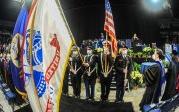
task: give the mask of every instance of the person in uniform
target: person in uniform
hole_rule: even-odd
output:
[[[121,50],[119,54],[118,56],[117,54],[117,56],[114,63],[114,68],[116,72],[115,76],[116,86],[116,99],[115,101],[116,103],[121,102],[123,101],[123,97],[125,92],[125,88],[128,82],[129,77],[132,70],[132,63],[131,59],[127,56],[127,50],[128,50],[126,46],[122,46],[124,47],[119,49]]]
[[[96,67],[97,63],[95,61],[95,55],[93,54],[93,50],[91,46],[88,46],[87,49],[87,54],[84,58],[84,62],[83,65],[85,66],[84,75],[83,75],[86,91],[86,98],[87,100],[91,99],[89,100],[94,100],[95,87],[97,75],[96,69],[97,71]]]
[[[74,97],[79,98],[80,98],[81,88],[81,84],[82,70],[83,72],[82,67],[83,69],[82,65],[82,61],[78,51],[79,48],[77,46],[73,46],[72,50],[72,54],[71,55],[69,64],[70,70],[71,81],[73,90],[73,93]]]
[[[112,83],[113,72],[112,72],[114,60],[111,53],[111,46],[109,42],[108,41],[104,41],[103,44],[103,52],[102,52],[98,55],[96,63],[97,61],[98,65],[98,73],[100,81],[101,87],[101,101],[104,102],[108,100],[108,98],[110,91],[111,81]]]
[[[62,92],[63,90],[63,95],[69,96],[67,95],[69,95],[68,91],[69,93],[69,87],[68,89],[69,85],[68,87],[69,77],[70,67],[68,65],[67,67],[64,78],[63,83],[63,87]]]

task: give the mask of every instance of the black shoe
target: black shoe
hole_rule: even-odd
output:
[[[67,93],[63,93],[64,96],[69,96],[69,94]]]
[[[115,103],[121,103],[121,101],[117,100],[119,101],[115,101]]]
[[[104,103],[106,101],[103,99],[101,99],[100,102]]]
[[[122,100],[115,100],[115,103],[121,103],[125,101]]]
[[[91,98],[91,101],[95,101],[94,98]]]
[[[80,96],[77,96],[78,99],[80,99]]]
[[[86,98],[85,100],[89,100],[91,98],[87,97]]]

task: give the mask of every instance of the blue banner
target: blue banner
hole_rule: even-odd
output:
[[[27,95],[26,94],[24,86],[24,76],[22,66],[23,65],[22,62],[22,56],[23,50],[22,50],[25,37],[26,25],[27,25],[28,15],[28,11],[25,5],[26,4],[24,4],[21,9],[17,19],[16,22],[13,33],[13,37],[11,45],[11,72],[14,85],[16,89],[19,94],[25,96],[23,95]]]

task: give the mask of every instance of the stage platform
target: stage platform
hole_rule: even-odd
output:
[[[71,97],[63,95],[62,94],[61,104],[60,106],[61,112],[134,112],[132,103],[130,102],[119,103],[109,102],[92,101],[88,101],[83,99],[78,99]]]

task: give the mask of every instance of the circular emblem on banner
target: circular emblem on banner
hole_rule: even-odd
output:
[[[16,34],[13,38],[11,44],[10,55],[11,53],[11,59],[13,63],[16,67],[20,67],[20,61],[19,63],[20,58],[19,60],[20,56],[20,50],[19,52],[20,48],[20,44],[21,46],[20,41],[22,37],[20,34]]]
[[[33,39],[32,56],[33,56],[32,59],[33,71],[35,84],[37,89],[38,95],[40,97],[42,97],[45,92],[46,88],[46,82],[44,77],[44,73],[42,67],[43,69],[43,59],[42,44],[40,31],[36,31],[34,36]]]

